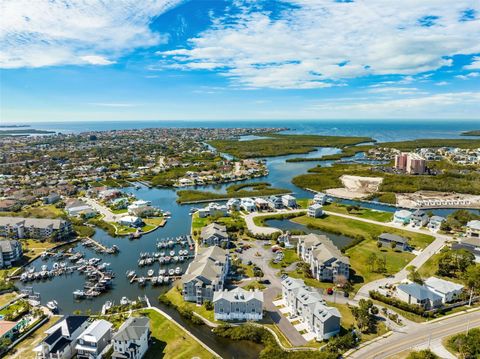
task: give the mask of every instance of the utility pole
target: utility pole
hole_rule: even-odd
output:
[[[473,286],[471,289],[470,295],[469,302],[468,306],[471,306],[472,301],[473,297]]]

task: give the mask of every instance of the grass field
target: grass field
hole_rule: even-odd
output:
[[[0,307],[7,304],[9,302],[15,298],[19,294],[15,292],[11,292],[9,293],[1,294],[0,297]]]
[[[418,249],[422,249],[429,245],[434,239],[432,236],[400,229],[379,225],[333,215],[326,215],[321,218],[312,218],[304,216],[293,218],[292,221],[305,225],[339,234],[342,234],[354,238],[359,238],[376,240],[381,233],[389,233],[396,234],[409,239],[410,245]]]
[[[165,295],[176,307],[188,309],[193,311],[212,322],[215,322],[213,310],[208,310],[203,306],[198,306],[194,303],[184,301],[184,300],[179,289],[175,284]]]
[[[324,210],[343,214],[350,215],[361,218],[373,220],[380,222],[390,222],[393,218],[393,214],[389,212],[379,211],[363,208],[359,208],[358,210],[354,210],[348,211],[348,206],[336,203],[331,203],[323,206]]]
[[[295,262],[299,261],[300,259],[296,252],[296,249],[283,249],[284,257],[279,263],[273,263],[273,260],[269,263],[270,267],[278,269],[283,268],[288,266]]]
[[[199,358],[203,359],[212,358],[212,354],[205,349],[194,339],[186,332],[157,312],[153,310],[146,310],[141,313],[147,315],[151,321],[150,325],[152,333],[153,344],[149,348],[144,358],[149,359],[157,359],[161,358],[166,359]]]
[[[33,333],[20,343],[10,352],[8,357],[12,359],[35,359],[35,353],[31,350],[34,348],[47,336],[43,333],[48,329],[57,322],[60,317],[58,316],[53,316],[43,325]]]
[[[0,212],[0,216],[10,216],[23,217],[46,218],[54,218],[65,217],[66,215],[62,209],[54,207],[56,205],[45,205],[37,203],[29,206],[25,206],[21,211],[15,212]]]

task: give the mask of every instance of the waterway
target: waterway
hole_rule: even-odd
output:
[[[217,337],[205,326],[195,326],[183,320],[176,311],[159,303],[157,299],[159,295],[168,290],[167,286],[152,287],[149,283],[143,288],[135,284],[131,284],[124,274],[129,270],[134,270],[138,273],[145,274],[150,267],[138,268],[137,261],[141,252],[156,252],[156,240],[163,238],[189,234],[191,225],[191,218],[188,214],[193,205],[179,205],[176,201],[177,197],[174,189],[164,188],[152,188],[142,187],[138,189],[129,187],[122,189],[126,192],[135,194],[138,199],[149,200],[154,206],[170,212],[172,216],[164,227],[143,236],[137,240],[130,240],[126,237],[113,238],[101,229],[97,229],[94,239],[108,246],[115,244],[119,247],[120,253],[116,255],[99,254],[79,244],[75,245],[75,249],[84,252],[87,258],[98,257],[104,262],[110,263],[110,267],[116,274],[113,289],[93,299],[80,301],[74,300],[72,293],[75,289],[82,289],[85,280],[82,274],[75,273],[47,280],[27,284],[40,293],[43,304],[54,298],[59,304],[61,314],[67,314],[72,313],[76,310],[98,312],[107,299],[118,303],[123,296],[133,299],[137,297],[146,295],[152,304],[161,308],[181,323],[200,339],[223,357],[228,358],[256,358],[262,346],[249,342],[232,341]],[[337,153],[340,149],[332,148],[319,148],[318,150],[307,154],[274,157],[265,159],[269,172],[268,176],[251,180],[251,182],[269,182],[274,187],[284,188],[290,191],[298,198],[310,198],[314,196],[311,192],[298,188],[291,183],[291,179],[296,175],[304,173],[309,169],[317,165],[326,166],[331,166],[334,161],[292,162],[285,162],[289,158],[299,157],[314,158]],[[348,244],[351,238],[308,229],[308,231],[323,234],[328,234],[340,248]],[[196,189],[208,191],[224,192],[231,183],[206,186]],[[380,210],[393,211],[392,207],[376,204],[360,204],[366,207]],[[295,229],[292,222],[285,221],[281,223],[268,223],[274,226],[287,229]],[[55,259],[44,261],[38,259],[31,264],[39,269],[44,263],[51,267]],[[363,154],[357,154],[354,159],[359,160],[363,159]],[[442,210],[437,214],[447,214],[447,210]],[[160,265],[156,264],[150,268],[158,269]],[[180,266],[185,270],[187,262]],[[22,288],[23,284],[19,282],[17,285]]]

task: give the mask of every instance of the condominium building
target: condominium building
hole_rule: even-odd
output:
[[[20,261],[23,255],[22,246],[20,242],[16,240],[2,240],[0,243],[0,268],[9,267],[14,263]]]
[[[395,167],[397,170],[411,174],[424,174],[426,171],[426,161],[423,157],[416,153],[402,153],[395,156]]]
[[[213,299],[215,320],[236,321],[250,320],[255,321],[261,320],[263,316],[263,292],[256,290],[247,291],[239,287],[238,287],[230,291],[225,290],[221,291],[215,291]]]
[[[17,239],[25,238],[42,239],[52,238],[59,240],[67,238],[72,234],[72,229],[71,224],[69,221],[58,219],[22,218],[24,217],[0,217],[0,235],[8,238]]]

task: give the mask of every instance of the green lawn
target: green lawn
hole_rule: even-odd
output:
[[[352,210],[348,212],[348,206],[336,203],[333,203],[324,205],[324,210],[343,214],[355,216],[361,218],[378,221],[379,222],[390,222],[393,218],[393,214],[389,212],[379,211],[363,208],[356,210]]]
[[[257,281],[250,281],[247,285],[243,287],[243,289],[248,290],[256,290],[254,289],[262,290],[266,288],[266,286]]]
[[[9,302],[15,298],[19,294],[15,292],[11,292],[9,293],[1,294],[0,297],[0,307],[7,304]]]
[[[438,263],[442,253],[436,253],[429,258],[418,270],[419,273],[423,279],[430,278],[428,277],[434,276],[458,283],[463,284],[464,284],[462,280],[458,278],[452,276],[448,277],[443,277],[437,274],[438,267]]]
[[[153,310],[146,310],[141,313],[147,315],[151,321],[150,325],[152,333],[153,344],[149,348],[145,356],[146,359],[153,359],[164,358],[162,359],[176,358],[180,359],[187,358],[213,358],[212,354],[205,349],[194,339],[186,332],[157,312]]]
[[[376,240],[381,233],[389,233],[396,234],[409,239],[409,244],[417,249],[422,249],[429,245],[434,239],[432,236],[400,229],[364,222],[353,219],[346,218],[333,215],[326,215],[321,218],[313,218],[304,216],[293,218],[292,221],[305,225],[339,234],[342,234],[354,238],[359,238]]]
[[[45,218],[55,218],[64,217],[65,213],[63,209],[57,208],[53,205],[47,205],[36,203],[29,206],[25,206],[21,211],[15,212],[0,212],[0,216],[17,216],[24,217]]]
[[[123,214],[128,212],[129,211],[125,208],[123,209],[110,209],[112,213],[117,214]]]
[[[213,322],[215,322],[213,310],[208,310],[203,306],[198,306],[194,303],[184,301],[183,297],[182,297],[180,289],[175,285],[165,294],[167,298],[171,301],[174,306],[181,308],[185,308],[193,311],[205,318]]]
[[[273,263],[273,259],[271,262],[270,260],[270,266],[277,269],[284,268],[295,262],[299,261],[300,259],[298,255],[297,254],[295,249],[283,249],[284,257],[279,263]]]

